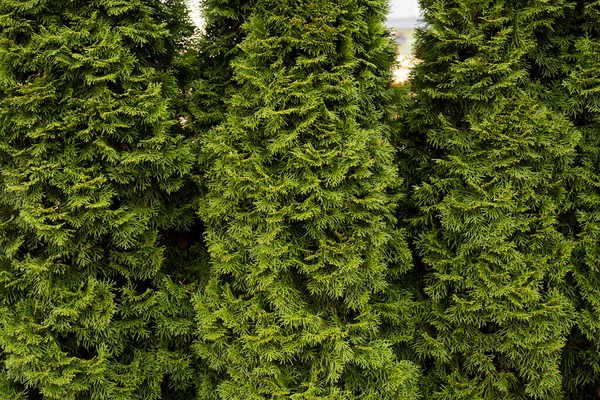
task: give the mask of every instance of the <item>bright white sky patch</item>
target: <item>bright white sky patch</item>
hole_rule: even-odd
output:
[[[202,27],[203,21],[202,23],[202,18],[200,10],[200,1],[198,0],[187,0],[188,5],[190,13],[190,16],[194,24],[198,27]]]
[[[390,0],[390,18],[419,18],[419,9],[418,5],[417,0]]]
[[[419,17],[419,9],[417,0],[390,0],[390,19],[408,18],[415,19]],[[202,19],[200,11],[200,0],[187,0],[190,10],[190,14],[193,21],[198,27],[202,27]]]

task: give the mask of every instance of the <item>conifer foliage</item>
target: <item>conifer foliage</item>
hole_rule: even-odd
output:
[[[580,1],[577,5],[577,17],[571,22],[580,28],[571,34],[572,45],[563,52],[564,65],[569,66],[568,74],[561,87],[564,110],[577,126],[582,134],[577,167],[573,171],[575,185],[573,191],[576,197],[574,203],[576,220],[577,245],[574,252],[573,287],[570,291],[575,293],[575,302],[577,306],[577,324],[570,337],[563,363],[565,374],[565,385],[569,399],[589,399],[597,397],[600,389],[600,134],[600,97],[597,90],[600,80],[600,1]]]
[[[184,348],[193,330],[192,311],[186,291],[166,275],[164,263],[167,229],[185,230],[193,223],[193,212],[187,211],[185,200],[179,195],[193,160],[188,144],[177,132],[177,120],[170,104],[179,91],[173,64],[189,30],[185,17],[185,7],[178,1],[140,0],[41,0],[25,1],[4,0],[0,2],[0,344],[4,358],[0,383],[0,399],[155,399],[160,397],[183,400],[192,369]]]
[[[254,0],[201,0],[204,23],[204,31],[197,45],[198,50],[197,65],[199,76],[191,87],[190,105],[193,111],[195,121],[194,126],[197,130],[202,131],[209,129],[219,123],[225,118],[227,109],[226,100],[229,96],[230,90],[235,86],[233,80],[233,72],[231,62],[239,52],[239,46],[245,35],[242,25],[254,7]]]
[[[565,6],[561,1],[538,2],[463,0],[453,1],[423,0],[421,4],[427,26],[418,33],[416,55],[421,61],[413,72],[411,87],[415,101],[409,116],[410,132],[404,136],[404,150],[400,153],[406,170],[412,172],[410,201],[417,212],[410,219],[418,260],[416,268],[423,271],[423,300],[417,315],[423,330],[415,342],[415,349],[427,367],[423,393],[429,399],[561,399],[563,394],[559,366],[562,348],[573,318],[572,306],[559,289],[568,271],[572,243],[557,230],[557,218],[566,206],[566,191],[562,177],[574,158],[578,135],[563,115],[544,106],[538,95],[544,91],[529,78],[527,61],[536,48],[536,32],[550,30]]]
[[[263,399],[460,400],[577,400],[597,398],[600,391],[600,15],[600,0],[420,0],[425,24],[418,32],[415,53],[418,62],[407,86],[394,87],[390,81],[396,48],[384,26],[388,0],[203,0],[205,32],[194,41],[183,0],[0,0],[0,400],[259,400]]]
[[[351,399],[415,399],[417,370],[412,363],[395,358],[392,339],[383,334],[382,321],[391,309],[398,315],[407,314],[403,297],[392,295],[391,278],[409,267],[402,237],[394,228],[397,177],[384,120],[386,112],[380,105],[390,84],[390,68],[395,54],[382,23],[388,8],[385,1],[332,0],[297,1],[258,0],[246,19],[238,55],[232,62],[234,82],[226,101],[227,113],[225,120],[202,138],[203,158],[209,166],[205,179],[209,193],[200,213],[206,224],[206,241],[212,260],[210,284],[195,298],[199,339],[194,348],[213,371],[204,398],[241,399]],[[396,245],[405,255],[389,269],[390,249]]]

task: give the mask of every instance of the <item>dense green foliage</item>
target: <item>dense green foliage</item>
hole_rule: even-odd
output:
[[[185,20],[185,6],[177,1],[141,0],[68,0],[0,1],[0,344],[4,358],[0,388],[0,399],[158,399],[190,399],[186,391],[194,372],[188,350],[193,328],[193,312],[188,294],[178,280],[177,264],[166,260],[168,254],[176,253],[169,232],[188,230],[194,223],[194,212],[182,194],[189,192],[186,175],[195,161],[188,145],[181,133],[173,107],[180,92],[175,65],[181,47],[192,30]],[[184,277],[194,279],[188,270]]]
[[[536,50],[539,30],[551,30],[565,8],[561,2],[515,1],[454,1],[422,0],[426,27],[419,32],[416,56],[422,60],[414,70],[411,85],[415,100],[408,117],[410,128],[404,136],[401,164],[410,175],[411,193],[409,204],[413,213],[408,215],[418,260],[416,268],[422,271],[423,299],[417,315],[423,330],[415,339],[415,349],[427,367],[423,388],[426,399],[561,399],[563,394],[559,365],[563,346],[574,317],[573,307],[561,289],[569,271],[572,241],[560,231],[559,216],[570,206],[564,178],[573,162],[579,135],[563,115],[546,106],[543,100],[548,91],[530,76],[532,55]]]
[[[198,54],[197,60],[198,78],[190,89],[189,104],[193,111],[194,127],[200,131],[204,131],[216,125],[226,118],[227,107],[226,100],[236,85],[233,76],[232,61],[239,52],[239,46],[245,35],[242,25],[254,7],[255,0],[201,0],[203,15],[204,31],[197,44]]]
[[[600,184],[600,96],[598,90],[600,79],[600,1],[578,1],[576,5],[574,17],[570,19],[571,29],[562,36],[569,45],[562,52],[562,70],[560,75],[553,77],[555,98],[560,99],[559,106],[577,127],[582,134],[577,163],[573,169],[570,181],[573,195],[573,206],[571,224],[577,239],[574,251],[571,287],[569,291],[577,308],[576,326],[571,332],[563,360],[563,367],[565,378],[566,398],[574,400],[597,398],[600,388]]]
[[[390,84],[390,69],[395,54],[382,23],[387,9],[385,1],[319,0],[310,2],[258,0],[243,26],[244,33],[237,56],[232,61],[234,81],[225,102],[227,114],[223,122],[203,137],[203,153],[209,167],[206,176],[208,195],[200,214],[206,223],[206,241],[212,259],[211,282],[196,298],[199,341],[194,348],[215,372],[215,393],[222,399],[296,398],[301,399],[415,399],[417,371],[412,363],[395,358],[392,345],[403,337],[400,322],[394,336],[383,334],[383,322],[393,323],[409,313],[409,302],[392,284],[411,264],[401,234],[394,228],[397,177],[385,122],[387,111],[379,106]]]
[[[248,399],[493,400],[593,400],[600,392],[600,0],[420,0],[425,23],[418,31],[415,53],[418,60],[407,86],[391,84],[396,49],[384,24],[388,8],[387,0],[201,0],[205,27],[194,37],[183,0],[0,0],[0,400],[244,400]]]

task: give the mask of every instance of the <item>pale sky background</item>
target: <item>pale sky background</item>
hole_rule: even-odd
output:
[[[417,0],[390,0],[391,8],[390,19],[399,18],[419,18],[419,11],[418,7]],[[202,26],[202,19],[199,10],[199,0],[188,0],[188,3],[191,10],[191,16],[193,20],[197,26]]]
[[[391,8],[390,18],[419,18],[419,10],[417,0],[390,0]]]

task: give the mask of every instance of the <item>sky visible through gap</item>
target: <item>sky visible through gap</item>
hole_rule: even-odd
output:
[[[413,20],[406,23],[415,23],[419,16],[419,10],[417,0],[390,0],[390,11],[389,22],[394,25],[399,20]],[[198,26],[202,26],[202,20],[199,6],[200,2],[199,0],[188,0],[189,6],[191,10],[191,16],[194,22]],[[402,25],[404,25],[403,21]]]
[[[406,18],[417,19],[419,16],[419,10],[417,0],[390,0],[390,19],[395,18]]]

